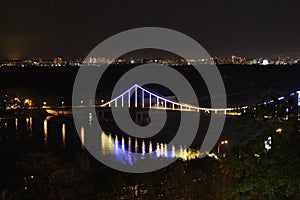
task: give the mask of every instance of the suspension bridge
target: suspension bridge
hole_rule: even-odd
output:
[[[199,107],[182,102],[177,102],[168,98],[163,97],[148,90],[136,84],[118,96],[111,100],[103,104],[94,107],[115,107],[115,108],[119,107],[123,108],[126,107],[130,108],[132,107],[136,108],[149,109],[158,109],[167,110],[180,111],[199,112],[201,111],[209,113],[224,114],[229,114],[238,113],[237,110],[241,111],[247,108],[247,106],[239,108],[209,108]],[[134,97],[132,101],[132,96]]]
[[[88,108],[97,108],[103,110],[107,110],[112,107],[119,108],[132,108],[138,110],[145,110],[149,109],[166,110],[174,111],[191,112],[204,112],[208,114],[210,113],[231,115],[238,116],[245,112],[249,107],[249,106],[236,107],[232,108],[210,108],[200,107],[182,102],[178,102],[175,98],[163,97],[163,95],[160,95],[142,87],[136,84],[113,99],[107,102],[97,105],[60,106],[44,106],[42,107],[48,111],[53,111],[53,113],[64,114],[64,111],[70,111],[75,108],[81,109]],[[289,95],[297,98],[298,106],[300,106],[300,91],[295,91]],[[274,102],[276,100],[271,100],[258,104],[258,106],[265,106]],[[286,97],[283,96],[278,98],[278,100],[284,100]]]

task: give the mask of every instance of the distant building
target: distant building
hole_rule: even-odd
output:
[[[63,62],[62,58],[58,57],[54,58],[53,62],[54,66],[62,66]]]
[[[265,59],[264,61],[263,59],[262,65],[269,65],[269,61]]]

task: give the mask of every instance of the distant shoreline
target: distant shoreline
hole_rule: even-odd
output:
[[[39,108],[35,108],[33,109],[15,109],[7,110],[1,109],[0,112],[0,120],[3,119],[8,119],[24,117],[37,117],[48,116],[52,115],[45,110],[46,109]]]

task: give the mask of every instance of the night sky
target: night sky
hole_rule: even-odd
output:
[[[205,1],[197,0],[182,1],[172,0],[153,0],[149,1],[135,0],[104,0],[93,1],[89,0],[81,1],[39,0],[10,0],[1,2],[0,17],[1,26],[0,37],[0,59],[33,59],[37,58],[50,59],[59,56],[66,59],[83,58],[99,43],[108,37],[128,29],[147,26],[155,26],[169,28],[185,33],[198,41],[211,55],[222,56],[237,54],[252,57],[269,57],[279,54],[286,54],[300,57],[300,0],[285,1],[281,0],[257,0],[253,1],[229,0],[209,0]]]

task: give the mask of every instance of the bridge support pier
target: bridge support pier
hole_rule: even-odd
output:
[[[99,114],[100,119],[104,119],[105,117],[105,113],[104,115],[105,111],[104,110],[100,110],[100,116]]]
[[[135,122],[138,124],[142,124],[143,122],[143,111],[136,111],[135,114]]]

